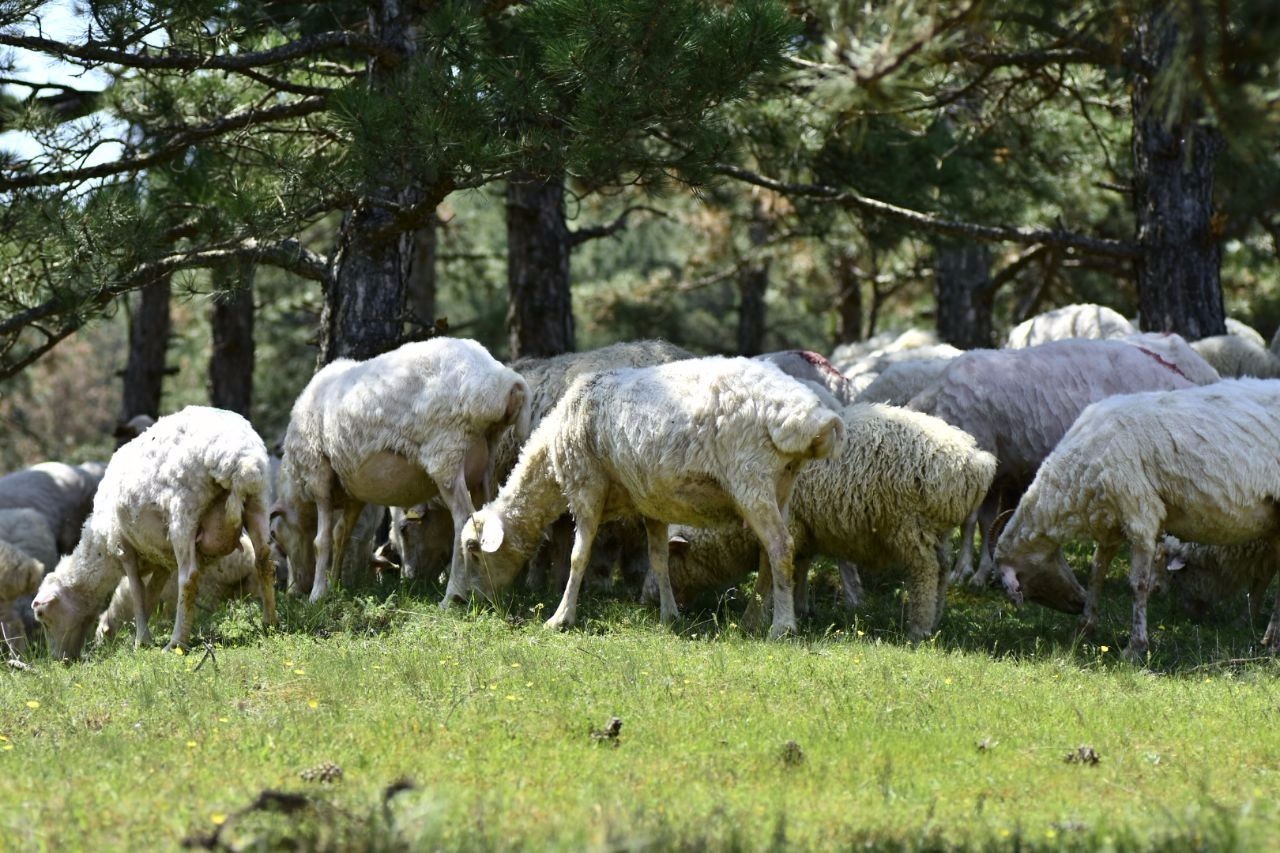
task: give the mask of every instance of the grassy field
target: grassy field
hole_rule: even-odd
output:
[[[836,610],[833,590],[819,589],[819,616],[798,639],[768,643],[737,628],[735,604],[702,611],[667,631],[646,608],[585,594],[578,629],[560,635],[542,629],[536,601],[516,600],[505,611],[439,612],[429,589],[347,593],[322,606],[285,602],[282,630],[264,638],[256,631],[257,604],[237,604],[202,623],[217,657],[198,648],[183,656],[117,643],[70,667],[36,659],[34,670],[0,675],[0,849],[173,849],[181,843],[274,849],[742,848],[1256,849],[1280,844],[1276,783],[1280,768],[1280,669],[1256,651],[1257,635],[1225,612],[1200,627],[1172,614],[1161,601],[1153,608],[1154,656],[1145,670],[1120,661],[1130,602],[1119,577],[1109,587],[1103,629],[1095,643],[1072,643],[1072,619],[1035,608],[1014,612],[994,594],[954,591],[940,636],[914,650],[901,639],[903,596],[892,584],[873,590],[870,608],[855,618]],[[623,722],[616,739],[604,732],[613,715]]]

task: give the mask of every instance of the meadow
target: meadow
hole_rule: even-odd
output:
[[[1092,642],[1073,639],[1074,618],[1032,607],[1017,612],[993,592],[953,590],[940,634],[914,648],[903,639],[904,594],[891,580],[871,587],[868,607],[852,616],[839,609],[829,573],[815,591],[817,614],[794,639],[771,643],[740,629],[738,601],[710,602],[667,630],[646,607],[584,592],[578,629],[557,635],[539,624],[553,603],[518,597],[500,607],[440,612],[432,586],[348,590],[318,605],[286,599],[279,631],[261,635],[256,602],[235,603],[203,619],[189,653],[135,652],[126,636],[70,666],[35,657],[31,669],[0,675],[0,849],[73,849],[503,849],[1259,849],[1280,843],[1276,789],[1280,740],[1270,727],[1280,716],[1280,669],[1256,649],[1261,627],[1250,629],[1224,604],[1205,624],[1193,624],[1163,600],[1153,602],[1153,653],[1146,668],[1120,660],[1130,610],[1126,581],[1110,578],[1101,630]]]

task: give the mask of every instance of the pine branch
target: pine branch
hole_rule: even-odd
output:
[[[325,97],[314,97],[258,110],[242,110],[208,123],[172,132],[165,144],[149,154],[138,157],[128,157],[81,168],[22,174],[0,172],[0,192],[82,181],[143,170],[181,155],[193,144],[238,130],[285,119],[306,116],[323,110],[328,103]]]
[[[666,212],[644,205],[635,205],[628,207],[610,223],[604,225],[581,228],[571,232],[569,239],[569,247],[573,248],[591,240],[612,236],[627,226],[628,217],[633,213],[641,211],[649,212],[662,217],[666,217]]]
[[[985,225],[945,219],[825,185],[788,183],[754,173],[730,164],[717,164],[712,169],[721,174],[786,195],[812,198],[900,222],[913,227],[948,236],[986,242],[1009,242],[1026,245],[1042,244],[1065,249],[1073,249],[1111,257],[1130,258],[1138,256],[1137,247],[1129,241],[1092,237],[1068,231],[997,225]]]
[[[0,45],[29,50],[89,65],[106,64],[146,70],[197,70],[206,69],[238,71],[275,65],[335,50],[353,50],[386,60],[394,60],[395,56],[384,44],[369,35],[347,31],[333,31],[307,36],[267,50],[238,54],[222,54],[208,55],[170,48],[153,49],[146,45],[139,53],[108,47],[92,41],[82,44],[74,44],[41,37],[0,31]]]
[[[37,83],[11,78],[0,78],[0,85],[10,85],[21,86],[31,89],[33,93],[20,102],[25,106],[35,105],[55,115],[59,122],[68,122],[91,114],[97,110],[102,99],[104,91],[91,91],[81,90],[68,86],[46,83]],[[0,134],[14,129],[11,117],[0,110]],[[43,89],[58,89],[56,94],[37,96],[37,92]]]

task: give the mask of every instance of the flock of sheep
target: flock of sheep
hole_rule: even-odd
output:
[[[1121,545],[1131,543],[1134,612],[1128,656],[1145,659],[1147,596],[1168,577],[1190,611],[1245,590],[1255,618],[1280,555],[1280,359],[1256,332],[1232,321],[1230,334],[1191,343],[1175,335],[1143,334],[1110,308],[1078,304],[1039,316],[1014,329],[1003,349],[960,352],[918,332],[838,350],[831,360],[800,350],[746,358],[697,357],[665,342],[637,342],[504,366],[474,341],[446,338],[414,343],[366,361],[337,360],[316,373],[295,403],[278,460],[242,416],[196,406],[159,419],[102,465],[45,463],[0,478],[0,632],[15,656],[39,623],[55,658],[78,658],[93,627],[99,640],[133,618],[139,645],[150,641],[147,616],[163,605],[175,614],[170,647],[187,644],[197,608],[249,590],[262,598],[264,624],[274,624],[276,585],[318,601],[347,570],[397,565],[403,577],[448,572],[443,606],[479,594],[494,600],[524,572],[530,584],[564,590],[548,627],[570,627],[584,579],[620,568],[669,623],[694,592],[727,588],[759,569],[749,620],[772,610],[770,637],[792,632],[807,609],[808,560],[819,554],[838,559],[847,603],[860,597],[859,566],[899,565],[907,574],[909,635],[917,640],[937,630],[949,581],[1000,582],[1008,596],[1082,614],[1083,629],[1095,627],[1102,578]],[[1061,555],[1064,543],[1097,542],[1088,588],[1081,585]],[[1262,643],[1280,649],[1280,593]],[[374,550],[385,508],[391,508],[389,530]],[[957,526],[964,533],[954,562],[948,548]],[[983,539],[976,567],[972,548],[980,525]]]

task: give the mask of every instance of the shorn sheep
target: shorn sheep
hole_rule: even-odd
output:
[[[46,462],[0,477],[0,509],[27,508],[36,510],[44,516],[55,533],[59,553],[69,553],[79,540],[81,529],[93,506],[93,499],[104,469],[99,463],[87,463],[77,466],[54,462]]]
[[[979,514],[967,520],[954,574],[960,580],[972,574],[974,528],[980,519],[986,532],[995,518],[1003,495],[1014,500],[1030,483],[1038,467],[1087,405],[1112,395],[1147,390],[1171,390],[1194,387],[1173,365],[1156,353],[1121,341],[1064,340],[1027,348],[970,351],[952,360],[938,382],[912,400],[908,408],[934,415],[974,436],[980,448],[996,454],[998,466],[993,487]],[[981,571],[973,578],[974,584],[986,584],[992,543],[985,542]]]
[[[141,578],[155,571],[178,571],[178,604],[172,637],[166,648],[182,646],[188,639],[200,573],[210,562],[242,547],[242,532],[247,531],[261,582],[265,625],[275,623],[274,574],[268,542],[268,512],[264,498],[268,477],[267,449],[243,416],[222,410],[193,406],[158,420],[149,430],[117,451],[107,468],[79,544],[41,584],[32,606],[37,620],[44,626],[54,658],[78,658],[88,629],[123,575],[130,580],[139,645],[149,641]]]
[[[662,621],[669,622],[679,614],[668,577],[668,523],[702,526],[745,521],[764,546],[772,568],[774,610],[772,636],[796,630],[792,596],[793,546],[784,515],[794,478],[806,462],[837,450],[843,427],[838,415],[821,404],[816,394],[769,363],[716,357],[681,361],[653,367],[606,371],[578,378],[528,440],[518,464],[496,499],[472,516],[462,531],[474,585],[489,598],[510,584],[547,525],[568,508],[576,523],[569,582],[548,627],[562,628],[574,623],[577,598],[598,526],[607,519],[638,516],[644,519],[651,567],[659,582]]]
[[[494,450],[503,432],[512,426],[521,436],[528,431],[529,386],[518,373],[498,363],[481,344],[465,339],[437,338],[409,344],[362,362],[341,358],[324,367],[312,378],[295,403],[283,445],[279,497],[272,511],[274,532],[292,565],[315,565],[311,601],[324,597],[331,582],[332,566],[339,565],[352,530],[366,503],[409,508],[441,495],[452,513],[456,539],[443,606],[466,599],[466,579],[456,534],[474,510],[473,498],[487,497],[492,479]]]
[[[799,380],[809,382],[823,389],[842,405],[852,403],[855,392],[848,378],[825,358],[816,352],[801,350],[785,350],[756,356],[757,360],[767,361],[775,365],[788,375]]]
[[[975,509],[988,490],[996,469],[995,457],[979,449],[973,437],[935,417],[889,406],[856,404],[843,409],[844,438],[840,450],[828,458],[811,463],[797,476],[790,504],[792,530],[798,562],[819,554],[872,566],[903,565],[909,578],[909,636],[918,640],[936,631],[946,589],[945,545],[950,534]],[[697,587],[725,588],[757,564],[758,544],[737,526],[702,530],[677,528],[679,539],[673,540],[670,572],[672,587],[685,595]]]
[[[936,336],[932,331],[912,328],[901,332],[895,331],[881,332],[864,341],[844,344],[837,347],[829,360],[840,372],[848,375],[853,366],[869,356],[935,346],[939,344]]]
[[[1280,378],[1280,360],[1268,349],[1255,343],[1248,338],[1230,334],[1203,338],[1192,343],[1191,347],[1224,377]]]
[[[1280,518],[1275,509],[1280,482],[1280,381],[1228,380],[1211,385],[1169,393],[1156,392],[1116,396],[1092,405],[1084,412],[1042,466],[997,544],[995,560],[1006,591],[1016,603],[1026,599],[1069,612],[1084,612],[1083,629],[1094,627],[1103,578],[1111,560],[1126,539],[1132,546],[1130,581],[1134,596],[1133,628],[1126,656],[1141,661],[1149,646],[1145,611],[1152,582],[1152,560],[1162,531],[1186,540],[1216,545],[1233,545],[1266,538],[1274,549],[1280,548]],[[1065,542],[1088,538],[1097,541],[1087,597],[1058,551]],[[1280,596],[1262,642],[1275,651],[1280,645]]]
[[[1172,536],[1165,536],[1157,548],[1153,583],[1165,582],[1173,596],[1193,619],[1203,619],[1212,605],[1220,601],[1237,598],[1242,592],[1247,594],[1249,624],[1254,624],[1259,617],[1267,588],[1280,567],[1280,556],[1271,542],[1260,540],[1227,546],[1183,542]]]
[[[53,568],[59,558],[55,533],[44,515],[35,509],[0,509],[0,628],[3,632],[3,638],[12,653],[21,654],[25,648],[28,631],[35,628],[34,618],[30,610],[30,602],[44,574]]]
[[[1104,339],[1124,337],[1138,331],[1131,322],[1118,312],[1105,306],[1087,303],[1069,305],[1043,313],[1022,322],[1011,330],[1004,344],[1004,348],[1022,348],[1065,339]]]

